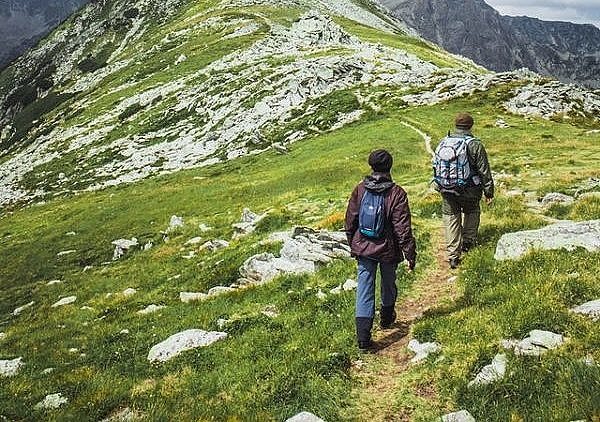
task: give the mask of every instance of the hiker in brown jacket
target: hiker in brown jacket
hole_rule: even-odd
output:
[[[375,280],[377,267],[380,267],[382,281],[381,290],[380,324],[383,329],[390,328],[396,318],[395,305],[397,296],[396,279],[396,271],[399,263],[406,260],[411,271],[415,268],[416,256],[416,245],[411,226],[411,216],[406,192],[393,182],[390,173],[393,162],[392,156],[386,150],[378,150],[371,153],[368,161],[373,171],[371,175],[366,177],[353,191],[346,211],[345,228],[352,254],[358,261],[358,285],[356,299],[356,326],[359,349],[366,350],[371,347],[371,331],[375,314]],[[374,237],[361,226],[361,218],[366,219],[363,208],[367,192],[382,196],[383,205],[381,209],[382,225],[380,235]]]

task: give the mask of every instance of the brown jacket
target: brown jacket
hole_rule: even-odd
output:
[[[345,229],[353,256],[358,256],[370,258],[387,263],[399,263],[405,259],[414,263],[416,259],[416,245],[411,226],[411,216],[406,192],[399,186],[394,184],[389,173],[375,173],[366,177],[354,190],[350,198],[346,214]],[[385,213],[385,237],[376,240],[367,238],[359,232],[359,216],[361,201],[366,189],[377,192],[386,192],[384,203]]]

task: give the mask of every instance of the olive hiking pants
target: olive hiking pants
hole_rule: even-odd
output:
[[[477,235],[479,227],[481,210],[480,203],[482,196],[482,190],[478,189],[467,189],[462,195],[457,195],[450,193],[446,193],[442,194],[443,201],[442,206],[442,211],[446,237],[448,259],[459,259],[464,245],[474,246],[477,241]]]

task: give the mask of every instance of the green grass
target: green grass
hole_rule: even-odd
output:
[[[430,162],[420,136],[400,123],[405,120],[441,140],[459,111],[471,111],[476,117],[475,133],[486,144],[494,171],[505,171],[494,205],[484,210],[479,247],[468,254],[459,273],[459,298],[453,302],[445,298],[413,327],[411,335],[422,340],[436,340],[442,344],[441,360],[431,359],[398,375],[395,390],[385,392],[385,413],[380,418],[406,415],[416,421],[430,421],[445,412],[466,407],[481,421],[559,421],[600,417],[598,368],[580,363],[588,355],[600,361],[599,325],[568,311],[570,307],[599,296],[600,254],[558,251],[534,253],[519,261],[498,263],[493,260],[494,245],[503,233],[544,226],[544,221],[529,212],[522,200],[503,196],[504,190],[518,188],[542,194],[552,191],[569,192],[588,177],[598,177],[598,134],[586,135],[586,130],[599,124],[589,119],[573,122],[526,119],[503,112],[501,106],[511,85],[436,106],[412,108],[397,103],[401,89],[360,87],[361,93],[381,95],[382,111],[368,111],[359,122],[329,134],[312,133],[283,156],[272,152],[91,193],[52,199],[44,204],[4,212],[0,219],[0,330],[8,335],[0,344],[0,359],[23,356],[26,366],[17,377],[0,380],[0,415],[17,420],[99,420],[128,405],[144,414],[147,420],[235,420],[279,421],[306,409],[329,421],[359,419],[379,397],[361,396],[361,380],[350,366],[358,357],[354,344],[353,295],[348,293],[319,300],[314,293],[335,287],[356,273],[353,260],[339,260],[310,276],[284,276],[266,285],[195,304],[182,304],[177,297],[180,291],[203,291],[237,281],[239,266],[253,254],[278,251],[279,245],[261,243],[271,232],[302,224],[339,230],[350,191],[367,171],[366,157],[374,148],[386,148],[395,156],[394,179],[408,190],[419,248],[418,271],[413,275],[399,269],[400,296],[414,298],[413,282],[427,280],[436,269],[434,241],[441,213],[439,196],[429,190]],[[264,24],[256,34],[223,42],[222,33],[198,32],[179,45],[170,45],[144,58],[143,66],[129,66],[105,79],[92,93],[95,100],[81,111],[73,109],[65,117],[64,126],[87,123],[137,92],[188,75],[235,50],[248,47],[268,31]],[[569,344],[538,359],[516,357],[509,353],[509,373],[505,379],[482,389],[466,389],[467,382],[500,351],[499,340],[510,337],[521,338],[534,328],[561,332],[569,337]],[[230,318],[229,338],[210,347],[187,352],[164,365],[150,365],[145,358],[151,346],[177,332],[190,328],[216,329],[219,318]],[[366,40],[404,49],[442,67],[470,68],[434,46],[404,35],[385,34],[344,19],[337,19],[348,31]],[[124,123],[100,142],[108,143],[127,135],[175,124],[189,115],[168,112],[175,99],[170,97],[142,109],[136,106],[123,112]],[[340,113],[360,108],[353,90],[343,90],[311,103],[316,112],[304,117],[299,110],[286,130],[327,129]],[[182,246],[188,238],[230,239],[243,207],[271,213],[251,236],[232,242],[229,248],[212,253]],[[205,10],[218,2],[192,2],[172,21],[154,26],[151,35],[123,52],[147,51],[167,34],[206,18]],[[78,176],[81,155],[73,154],[40,167],[24,181],[30,187],[56,182],[53,172]],[[303,12],[298,9],[250,7],[224,13],[230,18],[272,19],[286,26]],[[552,208],[547,214],[577,220],[600,218],[600,201],[590,196],[569,207]],[[22,131],[36,118],[50,120],[76,103],[80,96],[50,110],[41,101],[23,111]],[[150,251],[135,251],[112,263],[112,240],[132,237],[155,245]],[[46,394],[60,392],[69,398],[69,404],[56,411],[29,411]],[[184,216],[187,225],[163,243],[161,234],[173,214]],[[394,364],[380,356],[365,358],[370,372],[394,371]],[[143,317],[135,312],[152,303],[168,306],[158,313]],[[60,309],[50,308],[59,298],[74,294],[78,302]],[[270,142],[284,139],[285,132],[275,127],[264,134]],[[36,305],[15,318],[11,314],[15,307],[34,300]],[[260,312],[274,306],[281,314],[272,320]],[[167,68],[183,52],[189,59],[179,66]],[[509,130],[494,127],[499,116],[510,124]],[[133,287],[139,292],[126,299],[120,292]],[[192,249],[199,254],[190,261],[181,257]],[[200,222],[213,228],[204,234],[198,230]],[[127,81],[137,84],[109,94]],[[76,249],[74,254],[58,258],[58,252]],[[5,85],[9,72],[0,74],[0,86]],[[53,279],[63,279],[62,285],[46,286]],[[112,160],[110,150],[98,162]]]

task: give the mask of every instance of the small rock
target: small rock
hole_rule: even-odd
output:
[[[43,401],[36,404],[34,408],[39,410],[42,409],[56,409],[68,402],[68,399],[64,397],[59,393],[54,393],[56,394],[51,394],[46,396]]]
[[[137,315],[138,314],[144,315],[153,313],[165,308],[166,308],[166,306],[151,304],[152,305],[148,305],[145,309],[137,311]]]
[[[9,377],[16,376],[20,370],[23,365],[22,358],[21,357],[11,360],[0,360],[0,377]]]
[[[115,246],[113,254],[113,260],[117,260],[123,256],[126,252],[135,247],[139,245],[138,241],[135,237],[130,240],[126,239],[119,239],[110,243]]]
[[[181,302],[186,303],[205,300],[208,296],[206,293],[184,292],[180,292],[180,298]]]
[[[130,333],[131,332],[127,329],[122,329],[119,333],[119,334],[124,335],[126,335]]]
[[[69,353],[75,353],[79,352],[79,349],[75,348],[71,348],[67,351],[69,351]]]
[[[110,416],[102,420],[101,422],[132,422],[137,421],[143,419],[143,414],[135,411],[128,407],[125,408],[114,413]]]
[[[6,338],[7,335],[5,334],[7,333],[1,332],[0,333],[0,341]]]
[[[53,308],[54,308],[70,304],[74,303],[77,299],[77,297],[75,296],[70,296],[61,299],[52,305],[50,306]]]
[[[505,354],[497,354],[494,358],[491,364],[484,367],[468,385],[469,386],[475,386],[486,385],[496,381],[501,380],[505,376],[507,360]]]
[[[220,318],[216,322],[217,327],[222,330],[223,329],[232,322],[232,320]]]
[[[209,332],[197,329],[191,329],[173,335],[166,340],[152,347],[147,358],[151,362],[165,362],[177,356],[183,352],[189,350],[210,345],[215,342],[226,338],[229,334],[222,332]]]
[[[495,122],[495,126],[499,128],[505,129],[510,127],[503,119],[499,119]]]
[[[86,306],[83,306],[79,309],[83,310],[87,310],[92,311],[95,309],[89,306],[85,305]]]
[[[452,413],[442,416],[442,422],[476,422],[475,418],[467,411],[466,410],[462,410],[457,412]]]
[[[279,313],[277,308],[273,305],[270,305],[266,307],[261,311],[261,314],[266,316],[270,318],[275,318],[279,316]]]
[[[341,293],[342,291],[342,287],[341,285],[331,289],[330,292],[331,294],[335,294],[336,295]]]
[[[72,231],[71,232],[67,232],[66,235],[67,236],[76,236],[77,234],[76,232]]]
[[[203,223],[200,223],[198,227],[201,232],[206,232],[211,230],[213,229],[209,226]]]
[[[195,245],[199,244],[203,240],[202,237],[195,237],[191,239],[190,239],[184,243],[184,246],[188,246]]]
[[[40,373],[43,375],[47,375],[51,373],[56,369],[54,368],[50,367],[45,369]]]
[[[237,289],[235,289],[231,287],[221,286],[215,286],[208,291],[208,296],[217,296],[235,291]]]
[[[205,243],[201,246],[201,249],[207,249],[214,252],[220,249],[226,248],[229,246],[229,242],[225,241],[226,240],[216,239],[218,240],[209,241]]]
[[[321,300],[325,299],[327,296],[326,292],[325,294],[320,288],[319,290],[316,294],[316,297]]]
[[[600,299],[596,300],[590,301],[576,307],[572,309],[572,313],[573,312],[591,317],[594,321],[600,320]]]
[[[174,64],[177,66],[178,65],[186,61],[187,60],[187,56],[185,54],[181,54],[177,59]]]
[[[62,283],[62,281],[60,280],[52,280],[46,283],[47,286],[51,286],[53,285]]]
[[[453,276],[448,279],[448,283],[454,283],[458,280],[458,276]]]
[[[535,356],[539,356],[545,353],[549,350],[554,349],[563,344],[565,340],[562,335],[547,331],[537,330],[532,330],[529,334],[529,336],[520,341],[516,340],[502,340],[502,346],[506,349],[514,349],[516,355]]]
[[[325,422],[324,420],[313,414],[309,412],[304,411],[304,412],[299,413],[292,417],[287,419],[285,422]]]
[[[354,290],[358,287],[358,283],[355,280],[349,279],[342,285],[343,290],[345,291],[349,291]]]
[[[25,309],[32,307],[35,303],[36,302],[32,301],[28,303],[15,309],[13,312],[13,316],[17,316],[21,314]]]
[[[57,255],[58,258],[65,256],[73,254],[77,252],[76,250],[68,250],[60,252]]]
[[[132,288],[127,288],[122,292],[123,296],[128,297],[129,297],[137,293],[137,290]]]
[[[411,360],[412,363],[416,363],[421,361],[427,358],[429,354],[438,352],[441,348],[439,344],[432,342],[420,343],[418,340],[414,339],[408,343],[408,348],[416,354]]]
[[[560,193],[547,193],[543,198],[541,202],[543,206],[548,207],[555,204],[564,205],[571,205],[576,199],[571,196]]]
[[[171,232],[173,231],[184,227],[184,221],[183,217],[179,217],[175,215],[173,215],[170,220],[169,227],[167,228],[167,232]]]
[[[247,235],[251,233],[255,230],[256,226],[266,215],[266,214],[259,215],[253,212],[249,208],[244,208],[242,214],[240,222],[232,225],[232,226],[236,231],[233,238],[238,238]]]

